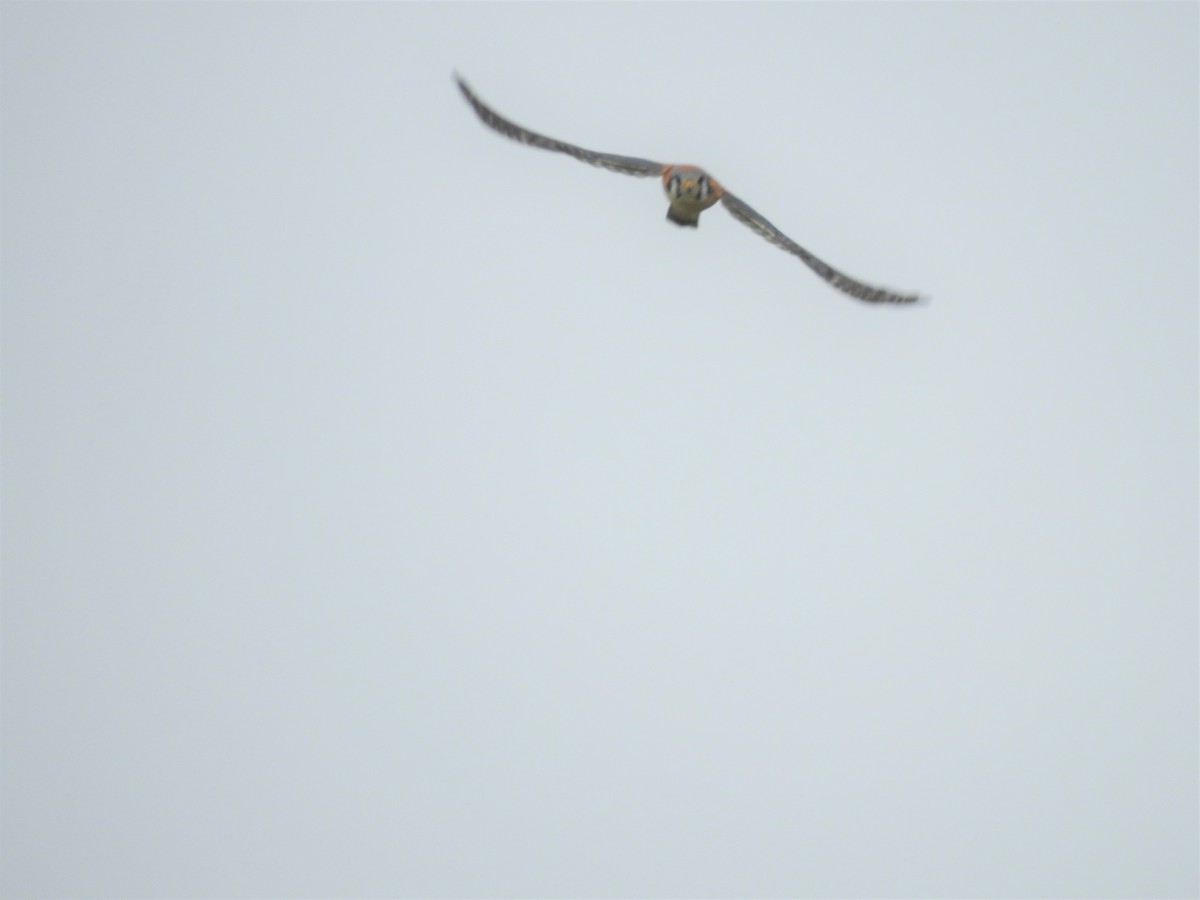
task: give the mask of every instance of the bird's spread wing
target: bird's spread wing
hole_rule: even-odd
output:
[[[663,164],[648,160],[592,151],[547,137],[525,129],[506,119],[486,105],[474,94],[461,78],[455,78],[462,93],[484,123],[505,136],[528,145],[564,153],[587,163],[621,173],[641,177],[662,175]]]
[[[799,257],[822,278],[834,287],[858,299],[872,303],[912,303],[922,298],[916,294],[903,294],[865,284],[838,271],[791,240],[752,208],[731,193],[723,192],[722,201],[732,215],[777,246]]]

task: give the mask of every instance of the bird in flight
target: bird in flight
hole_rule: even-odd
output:
[[[868,285],[842,273],[794,242],[742,200],[732,194],[703,169],[694,165],[666,164],[644,159],[592,151],[530,131],[506,119],[483,102],[456,73],[457,85],[483,123],[505,136],[527,145],[564,153],[589,164],[636,177],[660,176],[669,202],[667,219],[681,226],[698,227],[700,213],[720,201],[734,217],[777,246],[798,257],[834,288],[860,300],[871,303],[912,303],[921,299],[919,294],[906,294]]]

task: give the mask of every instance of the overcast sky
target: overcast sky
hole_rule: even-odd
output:
[[[1185,897],[1198,893],[1198,72],[1197,4],[456,5],[5,3],[2,10],[3,392],[3,894],[7,897]],[[662,187],[509,141],[481,125],[453,85],[456,69],[495,108],[524,126],[601,151],[702,165],[801,244],[859,279],[929,295],[928,306],[880,309],[843,296],[716,206],[694,231],[668,224]]]

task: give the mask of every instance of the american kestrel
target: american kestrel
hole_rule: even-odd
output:
[[[567,154],[587,163],[621,173],[639,177],[660,176],[669,202],[667,219],[681,226],[698,227],[700,212],[721,201],[733,216],[777,246],[798,257],[832,286],[857,299],[873,303],[913,303],[921,298],[916,294],[904,294],[867,285],[838,271],[791,240],[751,207],[728,191],[707,172],[694,165],[664,164],[644,159],[592,151],[532,132],[504,118],[481,101],[460,77],[455,75],[460,90],[483,122],[503,135],[525,144]]]

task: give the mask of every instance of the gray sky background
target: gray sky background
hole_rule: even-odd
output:
[[[5,897],[726,896],[1196,896],[1197,872],[1198,8],[1196,4],[394,5],[4,3],[2,14],[3,394],[3,890]],[[856,277],[932,296],[924,308],[873,308],[844,297],[716,207],[694,232],[667,224],[661,187],[510,142],[481,126],[452,84],[456,68],[498,110],[530,128],[595,149],[704,166],[801,244]]]

